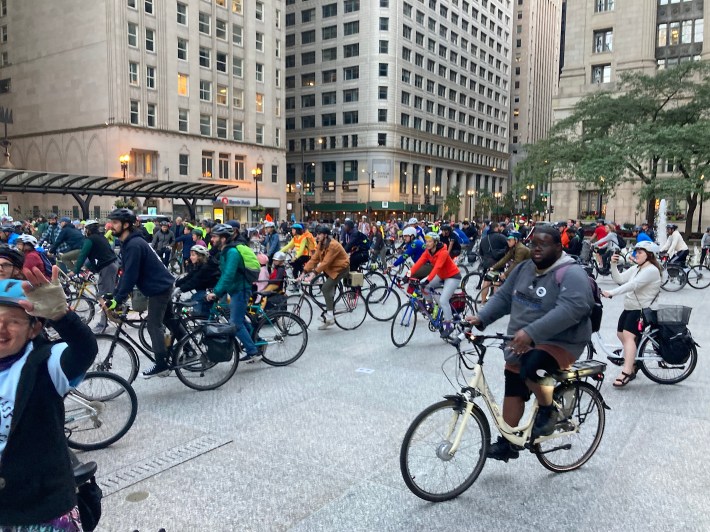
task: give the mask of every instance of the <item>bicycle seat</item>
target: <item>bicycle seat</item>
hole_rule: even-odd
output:
[[[605,371],[607,364],[603,362],[594,360],[581,360],[574,363],[569,369],[563,370],[559,370],[551,374],[550,376],[559,382],[574,380],[580,380],[584,378],[602,373]]]
[[[275,295],[279,295],[278,292],[270,291],[257,291],[256,294],[263,297],[270,297]]]
[[[89,480],[93,476],[94,476],[97,470],[97,464],[93,461],[89,461],[91,462],[82,463],[74,467],[73,472],[74,477],[76,486],[80,486]]]

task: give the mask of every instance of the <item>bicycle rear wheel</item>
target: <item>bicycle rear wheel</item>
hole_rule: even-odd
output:
[[[482,273],[473,271],[469,273],[463,277],[461,285],[461,289],[469,295],[472,296],[476,294],[480,290],[480,286],[482,281]]]
[[[353,330],[359,327],[364,321],[367,315],[367,303],[361,291],[356,289],[348,289],[335,299],[334,306],[334,320],[337,326],[345,330]]]
[[[404,347],[411,339],[417,326],[417,313],[416,308],[409,301],[400,306],[392,321],[391,330],[391,340],[396,347]]]
[[[199,330],[190,333],[181,339],[173,348],[174,370],[179,380],[188,387],[200,391],[212,390],[224,385],[234,374],[238,368],[240,348],[237,339],[233,337],[231,357],[229,361],[221,362],[212,362],[207,355],[207,349],[204,342],[203,333]]]
[[[260,320],[252,335],[254,342],[262,355],[262,360],[266,363],[273,366],[286,366],[296,361],[304,352],[308,343],[308,333],[306,324],[295,314],[280,311],[271,313]]]
[[[452,456],[449,452],[466,415],[461,402],[449,399],[431,405],[419,414],[406,432],[400,451],[400,468],[405,484],[417,496],[430,502],[441,502],[455,498],[471,486],[479,475],[485,463],[490,437],[490,429],[484,414],[475,406],[467,420],[458,450]]]
[[[110,335],[100,334],[95,336],[98,346],[98,353],[90,369],[101,372],[110,372],[124,378],[128,383],[132,383],[138,374],[139,364],[138,356],[135,350],[126,340]]]
[[[636,363],[637,367],[642,371],[645,376],[654,382],[661,384],[675,384],[684,380],[690,376],[696,367],[698,357],[697,353],[697,349],[694,345],[689,348],[689,355],[687,361],[683,364],[671,364],[667,363],[662,359],[659,346],[651,336],[644,339],[639,347],[639,353],[641,353],[643,358],[637,358]]]
[[[302,299],[300,294],[294,294],[287,297],[287,310],[300,318],[305,323],[306,327],[309,327],[311,323],[313,315],[313,311],[312,304],[305,297]]]
[[[134,390],[126,380],[112,373],[100,372],[89,372],[76,389],[65,397],[65,430],[68,434],[67,441],[69,447],[81,450],[93,450],[102,449],[116,442],[126,434],[134,422],[137,412],[137,398]]]
[[[366,299],[368,312],[371,317],[378,321],[387,321],[393,318],[401,304],[400,298],[394,288],[384,287],[376,287],[368,293]]]
[[[597,390],[592,385],[582,382],[559,385],[554,392],[554,399],[561,407],[561,412],[567,413],[567,419],[557,424],[557,429],[570,433],[546,440],[532,446],[537,458],[544,467],[554,472],[565,472],[574,470],[580,467],[590,459],[600,444],[605,425],[605,411],[602,398]]]
[[[97,302],[96,300],[83,296],[77,298],[76,293],[67,300],[68,307],[73,310],[84,324],[89,324],[94,319],[96,310]]]
[[[687,274],[687,281],[689,286],[696,289],[703,289],[710,286],[710,268],[701,264],[692,267]]]
[[[379,287],[385,287],[388,285],[388,281],[383,274],[377,271],[369,271],[364,274],[364,283],[362,287],[362,291],[365,295],[375,289]]]
[[[672,265],[668,265],[662,272],[662,283],[661,288],[666,291],[673,292],[681,290],[687,283],[687,276],[684,270],[680,266]]]

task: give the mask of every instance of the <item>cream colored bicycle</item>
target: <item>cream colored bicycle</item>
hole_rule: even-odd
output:
[[[553,396],[557,411],[558,421],[553,434],[529,441],[538,405],[534,398],[528,419],[521,426],[511,427],[504,421],[499,407],[492,396],[483,372],[483,364],[487,346],[483,342],[491,339],[501,344],[513,337],[501,334],[473,336],[469,330],[462,330],[460,335],[448,341],[457,348],[456,379],[461,390],[455,395],[447,395],[444,400],[429,406],[417,416],[405,434],[400,453],[400,469],[406,485],[417,496],[430,502],[439,502],[453,499],[470,487],[479,475],[484,465],[491,439],[489,423],[483,409],[474,401],[481,397],[497,429],[504,438],[517,447],[529,449],[546,468],[555,472],[573,471],[588,461],[599,446],[604,430],[606,405],[599,391],[604,378],[605,363],[592,360],[577,361],[570,370],[557,372],[551,376],[557,381]],[[461,340],[469,340],[471,348],[461,349]],[[464,375],[473,372],[467,381]],[[591,378],[595,384],[586,381]]]

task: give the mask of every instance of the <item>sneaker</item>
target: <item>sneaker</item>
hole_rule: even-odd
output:
[[[156,376],[161,377],[166,377],[170,372],[170,368],[165,364],[160,365],[156,364],[151,367],[151,368],[147,370],[142,373],[144,379],[149,379]]]
[[[260,361],[262,358],[261,354],[257,353],[249,354],[245,354],[241,357],[240,358],[240,362],[248,363],[252,363]]]
[[[103,324],[105,325],[96,325],[96,326],[92,328],[92,331],[95,335],[102,334],[104,333],[107,327],[107,325]]]
[[[335,323],[333,319],[326,319],[323,324],[318,327],[318,330],[327,330]]]
[[[531,441],[535,441],[538,437],[547,436],[553,433],[558,419],[557,411],[553,404],[548,406],[540,406],[537,413],[534,423],[531,435]]]
[[[449,321],[445,321],[442,325],[440,331],[440,337],[443,338],[447,338],[450,336],[454,329],[453,323]]]
[[[517,459],[519,456],[519,451],[500,435],[496,442],[490,445],[487,453],[487,457],[508,463],[507,462],[512,459]]]

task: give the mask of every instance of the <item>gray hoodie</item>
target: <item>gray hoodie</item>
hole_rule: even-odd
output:
[[[482,309],[479,316],[484,325],[489,325],[505,315],[510,314],[507,334],[513,335],[522,328],[532,339],[535,344],[548,344],[557,345],[567,350],[576,358],[580,356],[591,337],[591,324],[589,317],[594,301],[588,277],[583,268],[567,255],[563,254],[559,260],[542,273],[537,272],[535,264],[530,259],[521,263]],[[555,271],[565,265],[569,265],[560,275],[556,275]]]

